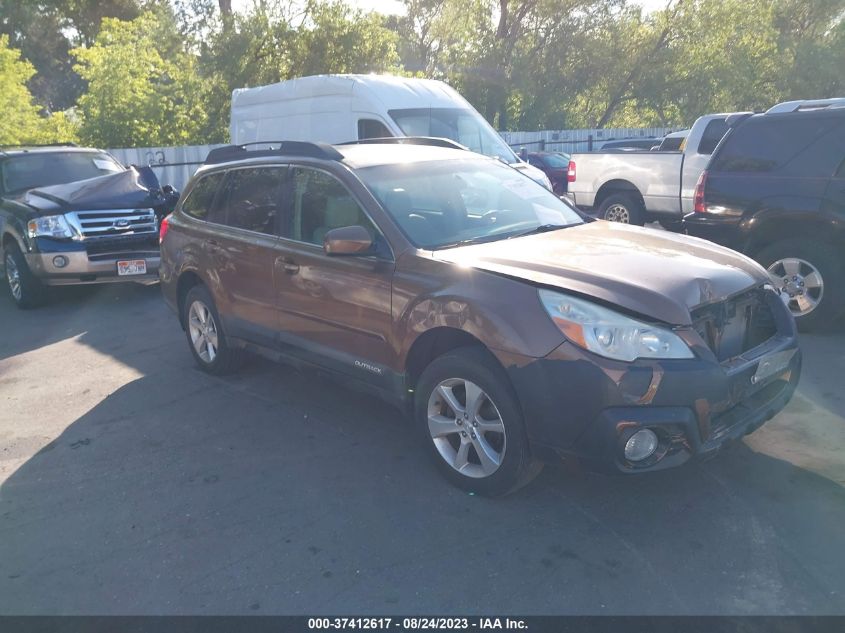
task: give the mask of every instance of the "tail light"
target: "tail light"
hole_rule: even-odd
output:
[[[163,218],[160,224],[159,235],[159,243],[162,243],[168,231],[169,225],[170,214]]]
[[[707,179],[707,171],[703,171],[697,182],[694,193],[694,212],[699,213],[707,213],[707,208],[704,192]]]
[[[567,171],[567,182],[576,182],[576,165],[575,161],[570,160]]]

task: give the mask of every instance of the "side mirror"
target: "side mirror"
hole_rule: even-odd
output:
[[[368,231],[364,227],[357,225],[332,229],[327,232],[324,237],[323,244],[324,251],[329,255],[360,255],[369,254],[373,245],[373,241]]]

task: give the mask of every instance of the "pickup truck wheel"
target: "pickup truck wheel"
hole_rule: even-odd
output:
[[[530,454],[521,409],[506,375],[484,349],[465,347],[447,353],[434,360],[423,372],[417,384],[415,402],[415,418],[426,445],[441,473],[456,486],[469,491],[490,496],[503,495],[514,491],[530,482],[542,470],[542,463],[535,461]]]
[[[183,320],[188,341],[191,352],[200,369],[210,374],[223,375],[236,369],[240,359],[240,350],[233,349],[229,346],[225,335],[220,325],[220,319],[210,293],[203,285],[192,287],[185,298]]]
[[[31,272],[23,255],[16,244],[10,244],[6,249],[4,261],[6,279],[11,297],[18,308],[27,309],[40,306],[44,301],[46,294],[45,288],[39,279]]]
[[[630,195],[626,194],[616,194],[608,197],[602,202],[599,208],[598,217],[608,221],[643,226],[645,222],[645,211],[640,202]]]
[[[823,330],[830,327],[845,307],[845,263],[832,248],[823,243],[802,239],[789,239],[774,243],[758,252],[755,259],[767,269],[774,286],[793,315],[800,330],[804,332]]]

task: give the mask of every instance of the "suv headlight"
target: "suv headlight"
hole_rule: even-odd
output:
[[[69,238],[73,237],[73,233],[71,228],[64,215],[55,215],[36,218],[28,221],[27,226],[28,234],[30,238],[40,237]]]
[[[629,362],[641,358],[682,359],[695,357],[684,341],[671,330],[636,320],[585,300],[549,290],[540,290],[539,295],[544,308],[567,339],[580,347],[607,358]]]

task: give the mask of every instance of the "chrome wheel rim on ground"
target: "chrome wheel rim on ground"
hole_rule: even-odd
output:
[[[20,301],[22,292],[20,276],[20,272],[13,258],[10,253],[5,259],[6,276],[10,289],[11,293],[15,300]]]
[[[805,260],[797,258],[786,258],[775,261],[767,268],[772,282],[782,299],[795,317],[803,316],[813,311],[822,300],[824,292],[824,283],[821,275],[817,268]]]
[[[501,415],[491,398],[476,383],[460,378],[450,378],[439,383],[430,395],[428,403],[428,427],[430,435],[439,454],[452,468],[464,475],[475,478],[487,477],[496,472],[501,465],[506,449],[506,434]]]
[[[613,204],[606,209],[605,214],[605,219],[609,221],[630,224],[630,215],[627,208],[620,204]]]
[[[197,300],[192,303],[189,312],[189,321],[188,325],[190,337],[195,350],[200,359],[207,363],[212,363],[218,354],[218,331],[212,314],[208,307],[202,302]]]

